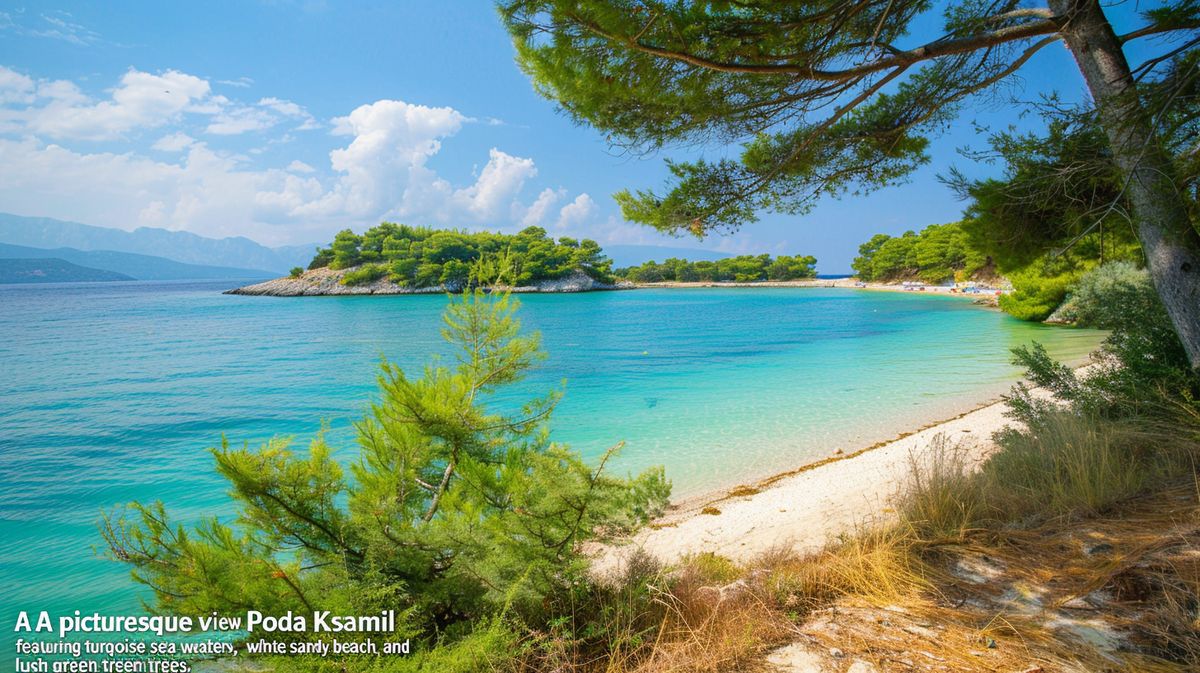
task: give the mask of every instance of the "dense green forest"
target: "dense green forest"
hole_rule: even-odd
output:
[[[972,180],[951,169],[945,180],[967,204],[963,221],[893,238],[879,234],[863,245],[853,267],[861,279],[872,280],[899,280],[917,278],[930,282],[967,278],[981,268],[989,268],[1012,283],[1012,292],[1000,297],[1000,308],[1023,320],[1042,321],[1052,314],[1072,293],[1086,273],[1108,262],[1128,262],[1140,267],[1145,262],[1140,245],[1124,214],[1130,211],[1121,176],[1111,162],[1105,138],[1086,115],[1068,115],[1048,111],[1045,131],[1020,134],[1007,130],[991,134],[979,156],[1004,167],[1000,177]]]
[[[691,261],[684,259],[670,258],[661,263],[649,261],[639,266],[618,269],[615,274],[630,281],[645,283],[673,281],[681,282],[716,281],[751,282],[768,280],[779,281],[816,278],[816,258],[812,256],[780,256],[773,258],[767,254],[754,256],[746,255],[712,261]]]
[[[899,237],[877,234],[858,248],[859,255],[851,264],[858,278],[868,281],[883,281],[917,279],[932,283],[937,283],[952,280],[960,281],[969,279],[989,265],[989,256],[972,246],[967,233],[959,222],[941,225],[930,225],[918,233],[909,230]]]
[[[971,216],[958,223],[929,226],[919,232],[908,231],[900,236],[878,234],[859,246],[859,255],[851,264],[860,280],[886,282],[917,280],[933,283],[987,280],[1001,274],[1012,286],[1012,292],[1001,296],[999,304],[1004,311],[1023,320],[1042,321],[1066,301],[1082,277],[1105,262],[1122,261],[1137,262],[1139,250],[1126,231],[1105,234],[1100,228],[1077,237],[1070,247],[1057,247],[1020,256],[1007,252],[993,240],[1000,228],[994,221],[995,216],[978,203],[971,208]],[[986,188],[999,190],[998,183],[991,182]]]
[[[385,277],[402,286],[419,288],[443,285],[451,289],[460,289],[470,286],[472,265],[480,260],[504,263],[507,283],[517,286],[559,278],[578,270],[601,282],[612,282],[611,264],[595,241],[563,237],[553,240],[542,227],[529,227],[513,235],[488,232],[472,232],[415,227],[385,222],[359,235],[348,229],[338,232],[329,248],[320,248],[308,268],[355,269],[344,276],[342,282],[348,285],[368,283]]]

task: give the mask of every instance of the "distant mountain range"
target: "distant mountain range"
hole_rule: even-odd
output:
[[[110,271],[81,266],[56,258],[14,259],[0,258],[0,284],[71,282],[126,281],[135,279],[126,275]]]
[[[186,264],[162,257],[106,250],[86,251],[69,248],[46,249],[0,243],[0,260],[13,260],[54,259],[93,270],[100,270],[124,276],[124,280],[191,280],[214,279],[249,279],[268,278],[278,274],[268,270]]]
[[[0,212],[0,242],[45,249],[58,248],[71,248],[81,251],[113,251],[155,256],[193,265],[257,269],[283,275],[295,266],[306,267],[315,254],[316,244],[269,248],[244,237],[213,239],[186,232],[144,227],[131,231],[100,227],[48,218],[28,217]]]
[[[223,278],[249,279],[283,275],[294,267],[307,267],[319,244],[299,245],[269,248],[244,237],[213,239],[186,232],[144,227],[127,231],[47,218],[0,213],[0,258],[46,259],[57,258],[75,265],[122,274],[140,280],[210,279]],[[603,248],[617,268],[640,265],[648,261],[662,261],[673,257],[691,260],[715,260],[733,256],[726,253],[692,248],[648,245],[610,245]]]

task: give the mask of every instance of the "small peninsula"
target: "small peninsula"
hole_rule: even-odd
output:
[[[338,233],[328,248],[319,248],[307,269],[295,267],[288,276],[230,290],[226,294],[269,296],[383,295],[456,293],[481,285],[479,278],[505,278],[504,284],[491,283],[489,287],[520,293],[562,293],[631,289],[643,284],[670,281],[750,284],[813,281],[816,277],[816,257],[804,256],[745,255],[710,261],[691,261],[672,258],[660,264],[653,262],[617,270],[596,241],[552,237],[541,227],[529,227],[515,234],[432,229],[385,222],[359,235],[347,229]]]

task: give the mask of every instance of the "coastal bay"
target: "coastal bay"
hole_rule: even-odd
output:
[[[7,311],[0,323],[0,354],[13,365],[8,375],[15,404],[0,412],[0,428],[9,439],[0,461],[13,486],[4,493],[2,532],[5,584],[17,587],[16,602],[54,600],[48,608],[137,609],[124,567],[95,556],[97,511],[135,499],[168,500],[184,520],[232,513],[206,447],[217,445],[223,432],[234,445],[291,435],[300,449],[326,421],[335,455],[353,456],[350,425],[376,393],[374,376],[381,355],[409,370],[424,363],[429,353],[445,353],[437,331],[446,299],[442,294],[396,297],[340,297],[311,301],[221,295],[231,283],[86,284],[0,289]],[[769,477],[841,451],[845,454],[977,407],[1007,390],[1020,372],[1010,361],[1009,348],[1038,340],[1067,361],[1083,359],[1100,340],[1100,332],[1028,324],[956,298],[931,294],[764,287],[758,290],[691,288],[523,296],[519,316],[527,328],[540,331],[550,359],[513,395],[490,400],[501,408],[529,392],[565,385],[565,395],[552,420],[553,439],[567,443],[591,459],[623,439],[627,445],[610,467],[618,474],[664,464],[680,501]]]

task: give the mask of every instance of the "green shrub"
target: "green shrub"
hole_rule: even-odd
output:
[[[304,273],[304,269],[301,267],[294,267],[290,270],[289,274],[291,278],[299,278]]]
[[[356,426],[358,452],[347,475],[321,436],[304,452],[292,452],[287,440],[275,439],[260,448],[220,446],[212,454],[239,512],[233,519],[208,518],[189,528],[173,522],[162,503],[138,504],[105,515],[101,528],[112,557],[129,565],[134,579],[148,587],[154,610],[179,614],[233,613],[251,606],[268,614],[321,610],[364,615],[390,608],[399,611],[401,634],[467,647],[469,635],[511,644],[507,631],[480,633],[480,625],[500,615],[541,620],[554,597],[588,584],[581,544],[600,537],[628,533],[664,507],[670,488],[659,468],[628,479],[610,476],[602,469],[616,449],[601,458],[600,467],[589,465],[565,446],[549,442],[548,420],[559,398],[557,391],[498,412],[485,406],[501,389],[517,383],[543,356],[537,335],[521,335],[512,297],[475,292],[451,303],[444,314],[446,340],[458,349],[453,367],[430,365],[418,379],[385,362],[381,367],[379,400]]]
[[[1094,365],[1084,379],[1073,370],[1053,360],[1039,344],[1015,349],[1015,362],[1027,370],[1027,378],[1080,411],[1105,418],[1154,417],[1173,414],[1179,404],[1192,404],[1200,395],[1200,376],[1192,368],[1167,313],[1147,276],[1126,265],[1113,264],[1085,274],[1071,303],[1071,310],[1083,323],[1112,330],[1094,355]],[[1040,404],[1031,398],[1024,386],[1018,386],[1010,401],[1019,418],[1029,422]]]
[[[1021,320],[1032,321],[1041,321],[1049,317],[1062,302],[1075,278],[1073,274],[1047,275],[1039,269],[1025,269],[1008,275],[1013,287],[1013,292],[1000,296],[999,303],[1001,310]]]
[[[1153,313],[1160,302],[1147,271],[1129,262],[1111,262],[1083,274],[1075,285],[1068,300],[1063,304],[1061,313],[1065,320],[1074,322],[1080,326],[1104,329],[1112,329],[1125,323],[1131,319],[1142,320]]]
[[[383,265],[377,264],[366,264],[358,268],[346,272],[341,279],[340,283],[347,286],[354,286],[372,283],[387,275],[387,269]]]

